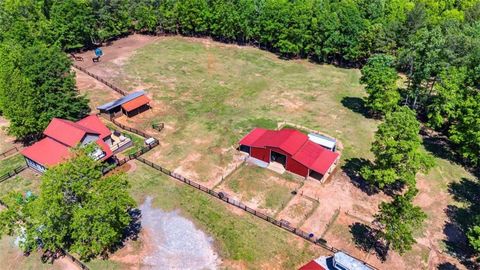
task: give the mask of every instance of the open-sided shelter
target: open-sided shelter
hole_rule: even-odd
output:
[[[339,158],[339,154],[325,148],[309,139],[307,135],[297,130],[292,129],[272,130],[268,130],[260,128],[255,128],[240,141],[240,150],[248,153],[252,157],[268,163],[273,162],[277,162],[283,165],[287,171],[297,174],[306,178],[311,177],[323,181],[323,177],[331,172],[334,168]]]
[[[149,109],[150,108],[149,104],[150,100],[146,95],[145,90],[140,90],[127,95],[121,98],[111,102],[102,105],[96,108],[102,113],[105,113],[111,116],[118,116],[118,114],[122,113],[130,117],[140,113]]]

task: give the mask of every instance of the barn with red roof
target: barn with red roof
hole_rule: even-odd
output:
[[[259,128],[255,128],[240,141],[240,150],[246,152],[252,157],[267,163],[276,162],[282,164],[286,170],[306,178],[311,177],[323,181],[325,175],[328,175],[333,170],[339,159],[339,153],[327,149],[321,145],[311,141],[307,135],[295,129],[270,130]]]
[[[91,154],[94,159],[104,161],[110,158],[113,154],[110,146],[112,145],[111,132],[96,115],[91,115],[76,122],[57,118],[52,119],[52,120],[44,131],[45,138],[22,150],[22,154],[25,158],[28,166],[40,172],[44,172],[48,168],[64,161],[70,157],[70,148],[80,145],[85,145],[89,143],[95,143],[97,146],[96,150]]]

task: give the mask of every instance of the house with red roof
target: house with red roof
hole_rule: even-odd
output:
[[[323,256],[309,262],[298,269],[299,270],[374,270],[364,262],[357,259],[341,251],[331,256]]]
[[[263,162],[268,163],[274,162],[279,163],[288,171],[306,178],[311,177],[321,181],[325,180],[324,176],[330,174],[333,170],[339,159],[339,152],[334,152],[315,142],[309,139],[309,136],[295,129],[270,130],[259,128],[255,128],[239,142],[239,149],[247,153],[252,157]]]
[[[69,158],[71,154],[70,149],[79,145],[86,145],[91,143],[95,143],[97,147],[91,155],[95,160],[100,160],[104,161],[114,156],[111,147],[113,146],[112,133],[96,115],[90,115],[76,122],[55,118],[51,121],[43,133],[46,136],[41,140],[30,146],[22,150],[21,153],[25,158],[28,166],[40,172],[44,172],[49,167],[56,165]]]

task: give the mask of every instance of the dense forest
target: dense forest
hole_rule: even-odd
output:
[[[362,81],[369,96],[365,100],[365,108],[372,117],[385,118],[387,123],[379,129],[373,149],[376,156],[375,165],[362,171],[366,180],[390,184],[400,179],[412,187],[412,194],[416,193],[414,182],[415,174],[424,167],[432,167],[418,154],[421,143],[416,138],[421,127],[416,122],[417,117],[427,126],[447,136],[459,160],[478,172],[480,161],[480,0],[136,0],[2,0],[0,4],[0,113],[10,120],[10,133],[21,139],[35,139],[54,116],[75,120],[88,112],[87,100],[76,92],[70,61],[64,52],[93,48],[103,42],[136,32],[151,34],[179,34],[189,36],[208,36],[220,41],[252,45],[275,53],[284,58],[307,58],[315,62],[362,68]],[[469,235],[471,243],[480,251],[480,226],[473,227]],[[410,153],[417,156],[407,171],[398,157],[403,155],[408,160]],[[394,147],[386,142],[393,134],[400,138]],[[394,203],[413,207],[399,197]],[[379,216],[387,225],[392,220]],[[397,132],[401,127],[405,127],[404,135]],[[423,217],[419,214],[410,220],[419,220]],[[392,162],[398,165],[398,170],[392,169]],[[388,204],[381,208],[388,214]],[[401,104],[411,109],[398,109]],[[386,155],[391,160],[383,164]],[[396,220],[402,225],[403,217]]]

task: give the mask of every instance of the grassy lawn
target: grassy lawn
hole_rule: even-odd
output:
[[[167,211],[179,209],[183,215],[189,218],[201,228],[214,237],[216,245],[222,258],[231,261],[240,261],[246,265],[248,269],[258,269],[267,264],[277,269],[293,269],[319,255],[324,251],[307,243],[292,235],[270,224],[260,220],[240,210],[232,211],[229,206],[214,198],[174,180],[139,162],[135,161],[137,167],[135,171],[129,174],[131,186],[131,191],[138,203],[142,202],[146,195],[154,196],[154,206]]]
[[[47,264],[42,263],[40,257],[40,253],[33,253],[27,257],[23,256],[21,251],[15,246],[14,239],[13,237],[4,236],[0,240],[0,261],[1,269],[11,269],[34,270],[62,270],[57,265]]]
[[[25,160],[23,156],[18,153],[14,155],[1,160],[0,161],[0,175],[3,175],[14,170],[16,168],[20,166],[25,165]]]
[[[0,199],[6,195],[10,192],[21,192],[23,193],[27,191],[37,192],[39,190],[40,182],[38,179],[35,179],[31,177],[26,177],[22,175],[18,175],[16,176],[11,178],[1,183],[0,184]]]
[[[108,63],[108,67],[114,69],[111,80],[129,90],[137,89],[141,85],[148,85],[147,90],[154,100],[152,105],[157,112],[144,121],[131,120],[140,129],[147,129],[152,122],[165,122],[168,128],[164,131],[161,153],[153,159],[172,169],[187,161],[199,180],[211,177],[217,169],[225,167],[231,160],[231,154],[225,151],[254,127],[275,128],[278,120],[286,120],[326,132],[342,140],[345,146],[345,157],[358,156],[368,156],[370,143],[378,121],[366,119],[361,115],[344,106],[342,101],[353,107],[364,94],[363,88],[358,82],[360,74],[357,69],[344,69],[323,65],[317,65],[304,61],[287,61],[279,59],[273,54],[248,47],[240,48],[213,43],[209,45],[177,37],[169,37],[148,45],[136,51],[135,56],[128,59],[125,64]]]
[[[254,202],[255,206],[253,207],[260,209],[267,209],[269,213],[275,213],[284,208],[292,197],[291,191],[300,185],[299,183],[283,178],[283,176],[264,168],[262,168],[255,166],[247,165],[241,167],[225,180],[224,185],[241,197],[241,202]],[[223,189],[219,186],[219,190]]]

